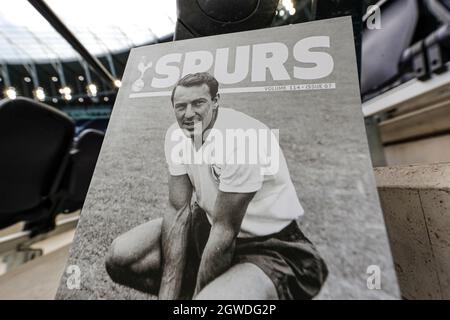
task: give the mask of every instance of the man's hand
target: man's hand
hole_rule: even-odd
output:
[[[163,221],[161,234],[162,256],[162,275],[160,289],[158,298],[162,300],[171,300],[179,298],[183,273],[186,263],[186,250],[189,230],[190,208],[190,204],[192,193],[192,186],[187,175],[169,176],[169,201],[174,210],[165,214]]]
[[[210,282],[227,270],[230,266],[234,255],[235,246],[235,242],[240,230],[243,218],[247,210],[248,205],[253,198],[256,192],[248,193],[231,193],[219,191],[216,200],[213,215],[213,221],[209,237],[202,256],[198,273],[195,294],[196,295]]]

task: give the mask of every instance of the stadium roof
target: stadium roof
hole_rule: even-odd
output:
[[[152,42],[160,38],[173,33],[176,19],[176,7],[175,0],[131,0],[121,1],[99,0],[45,0],[45,1],[93,56],[124,51],[130,48]],[[62,61],[78,59],[78,55],[72,48],[34,8],[25,0],[2,0],[2,6],[0,6],[0,64],[42,63],[57,60]]]

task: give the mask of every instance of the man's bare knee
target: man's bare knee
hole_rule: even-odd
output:
[[[243,263],[241,264],[235,265],[210,283],[204,288],[200,292],[194,299],[197,300],[253,300],[275,300],[279,298],[273,283],[261,269],[255,265],[250,263]]]
[[[108,274],[113,281],[119,284],[131,287],[138,290],[149,293],[157,293],[159,288],[160,274],[160,249],[159,244],[161,224],[162,219],[156,219],[142,224],[123,234],[116,238],[111,244],[105,258],[105,268]]]
[[[150,267],[155,267],[159,266],[159,242],[162,219],[156,219],[143,224],[142,224],[119,236],[112,242],[106,257],[106,265],[112,268],[117,269],[129,268],[134,265],[144,264],[143,269],[146,270]]]
[[[116,238],[111,244],[107,254],[105,258],[105,267],[107,272],[113,281],[117,282],[121,282],[121,278],[123,278],[123,274],[127,271],[127,267],[129,267],[129,262],[127,266],[128,260],[124,253],[120,252],[118,249],[117,242],[119,238]]]
[[[133,261],[121,248],[117,243],[120,242],[120,236],[118,239],[114,240],[110,247],[107,255],[105,259],[105,269],[112,280],[116,283],[130,287],[148,293],[157,294],[159,289],[159,273],[152,273],[150,268],[146,274],[137,273],[133,267]]]

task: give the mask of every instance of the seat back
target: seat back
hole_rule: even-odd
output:
[[[361,91],[363,95],[375,89],[394,78],[399,74],[399,67],[403,53],[408,48],[412,41],[419,17],[418,4],[416,0],[392,0],[381,6],[381,29],[377,29],[371,30],[366,28],[363,32],[362,51],[361,86]]]
[[[72,212],[81,208],[84,202],[87,193],[104,137],[104,133],[102,131],[91,129],[87,129],[82,132],[79,137],[72,152],[70,157],[68,169],[64,177],[63,187],[66,194],[61,206],[60,211]]]
[[[18,98],[14,100],[7,99],[0,101],[0,223],[3,215],[20,214],[38,207],[56,192],[62,176],[66,159],[72,143],[74,134],[74,122],[63,113],[47,105],[25,98]]]

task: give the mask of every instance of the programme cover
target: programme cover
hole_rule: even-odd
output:
[[[182,194],[174,181],[184,181],[192,186],[191,207],[183,209],[197,214],[189,216],[201,229],[192,228],[183,241],[184,248],[198,252],[187,256],[186,268],[197,265],[190,274],[191,290],[214,296],[214,287],[238,290],[241,275],[250,272],[250,276],[242,277],[249,295],[268,278],[281,299],[394,299],[400,297],[383,217],[378,200],[362,115],[351,19],[345,17],[301,24],[147,46],[133,49],[129,58],[96,168],[82,212],[68,262],[56,298],[61,299],[156,299],[149,287],[159,284],[157,267],[161,267],[161,243],[157,221],[173,209],[169,203],[169,188],[173,188],[171,200]],[[218,258],[210,247],[212,241],[224,241],[235,245],[228,261],[216,261],[225,269],[210,271],[204,260]],[[217,226],[222,220],[238,226],[232,237]],[[236,206],[236,197],[241,197],[243,206]],[[218,279],[233,271],[222,284]],[[231,210],[234,218],[232,223],[227,220]],[[217,265],[209,260],[209,267]],[[249,264],[257,267],[244,269]]]

